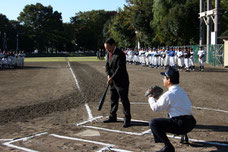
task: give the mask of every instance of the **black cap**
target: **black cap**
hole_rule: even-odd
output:
[[[175,69],[171,67],[170,67],[165,71],[167,72],[161,72],[161,75],[163,75],[167,77],[167,78],[171,78],[170,79],[173,84],[179,84],[179,71],[178,71]]]

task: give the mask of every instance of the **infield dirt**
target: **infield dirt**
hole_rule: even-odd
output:
[[[73,71],[76,76],[80,89],[75,85],[75,81],[73,77],[67,62],[44,62],[40,63],[26,63],[24,69],[8,70],[0,70],[0,151],[23,151],[18,149],[8,147],[3,144],[3,139],[18,139],[39,133],[48,132],[47,134],[24,141],[15,142],[14,145],[27,148],[38,151],[68,152],[75,151],[98,151],[104,147],[100,145],[89,143],[56,138],[50,135],[55,134],[111,144],[115,145],[115,148],[133,151],[144,151],[146,152],[159,150],[163,145],[154,143],[152,135],[148,134],[137,136],[86,128],[78,126],[75,124],[88,120],[88,113],[85,107],[85,103],[88,103],[93,117],[100,116],[105,116],[95,121],[86,123],[87,125],[128,132],[140,133],[149,129],[148,124],[144,123],[134,122],[130,128],[122,128],[122,119],[116,123],[105,124],[102,122],[109,113],[110,104],[109,101],[109,91],[108,93],[102,111],[97,111],[97,105],[105,89],[106,83],[106,78],[104,66],[106,62],[71,62],[70,64]],[[197,121],[197,125],[193,131],[188,134],[189,138],[211,142],[223,143],[227,146],[219,146],[190,141],[190,144],[180,144],[178,139],[170,138],[177,152],[203,152],[210,151],[223,152],[228,151],[228,83],[228,69],[210,67],[208,66],[204,72],[195,71],[190,73],[180,72],[180,86],[186,90],[192,103],[194,115]],[[152,85],[157,85],[163,87],[161,73],[165,69],[153,69],[146,67],[131,65],[127,65],[130,81],[129,100],[130,98],[132,119],[148,121],[156,117],[166,117],[166,112],[156,113],[152,112],[144,95],[145,91]],[[120,103],[118,113],[118,117],[123,117],[122,110],[122,106]],[[224,110],[224,111],[205,110],[201,108],[208,108]]]

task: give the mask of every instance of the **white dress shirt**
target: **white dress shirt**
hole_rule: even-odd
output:
[[[175,117],[185,115],[191,115],[193,114],[191,108],[191,102],[188,97],[185,91],[178,85],[174,85],[170,87],[167,92],[165,92],[156,102],[155,99],[153,97],[149,97],[148,101],[152,110],[156,112],[159,112],[166,109],[170,117]]]

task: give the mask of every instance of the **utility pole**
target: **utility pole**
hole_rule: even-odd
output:
[[[7,52],[7,42],[6,33],[4,33],[3,44],[3,50]]]
[[[205,27],[204,20],[201,16],[200,21],[200,33],[199,44],[200,46],[204,44],[205,44]],[[205,10],[205,4],[203,0],[200,0],[200,13],[204,12]]]
[[[211,16],[207,15],[207,46],[211,44],[211,24],[210,17]],[[211,0],[207,0],[207,12],[211,10],[212,7]]]
[[[214,21],[215,19],[214,25],[215,39],[215,44],[219,43],[218,42],[219,26],[220,28],[219,14],[220,4],[220,0],[215,0],[215,17]]]

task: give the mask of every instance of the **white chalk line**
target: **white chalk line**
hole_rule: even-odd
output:
[[[72,74],[73,77],[76,85],[79,91],[81,92],[81,88],[80,87],[77,79],[72,69],[69,61],[68,60],[68,65]]]
[[[222,146],[226,146],[227,148],[228,144],[216,142],[213,142],[201,140],[189,138],[189,141],[196,142],[198,142],[206,144],[215,145]],[[170,135],[166,135],[170,138],[181,139],[181,137],[177,136]]]
[[[87,121],[82,122],[78,124],[75,124],[78,126],[92,129],[101,130],[111,132],[126,134],[131,135],[135,135],[139,136],[144,134],[143,133],[129,132],[118,130],[111,129],[100,127],[85,125],[83,125],[89,122],[95,121],[95,120],[103,118],[103,116],[97,116],[99,117],[94,117],[94,118]],[[139,122],[148,123],[148,121],[138,120],[133,119],[130,121],[135,121]],[[119,118],[119,117],[116,119],[123,120],[123,118]]]
[[[217,109],[209,108],[204,107],[206,108],[203,107],[199,107],[191,106],[192,108],[206,110],[219,112],[228,113],[228,111],[224,110]]]
[[[113,148],[111,147],[107,147],[103,148],[98,151],[95,152],[99,152],[110,151],[121,152],[133,152],[131,151],[125,150]]]
[[[32,138],[44,135],[48,133],[49,132],[43,132],[45,133],[40,133],[32,136],[21,138],[13,140],[9,142],[3,143],[3,145],[13,148],[21,150],[28,152],[39,152],[37,151],[33,150],[23,147],[18,146],[11,144],[19,141],[26,141]]]
[[[49,136],[52,136],[56,138],[65,139],[70,140],[83,142],[90,143],[98,145],[106,146],[104,147],[106,148],[102,148],[102,150],[107,149],[116,150],[114,151],[121,152],[130,152],[132,151],[127,151],[127,150],[112,148],[116,146],[115,145],[102,142],[92,141],[94,140],[89,140],[78,138],[73,137],[65,136],[54,134],[49,134]],[[40,136],[47,134],[49,133],[47,132],[43,132],[45,133],[41,133],[31,136],[22,138],[14,139],[6,139],[8,140],[12,140],[12,141],[4,143],[3,144],[3,145],[13,148],[28,152],[38,152],[38,151],[30,149],[24,147],[18,146],[11,144],[13,143],[21,141],[27,141],[32,138]],[[101,151],[100,149],[99,151]]]
[[[131,119],[131,121],[141,122],[144,123],[148,123],[148,121],[141,120]],[[119,118],[119,117],[116,119],[123,120],[125,119],[123,118]]]
[[[84,121],[80,123],[75,124],[76,126],[80,126],[89,122],[96,121],[98,119],[102,118],[104,116],[97,116],[99,117],[95,117],[89,120],[85,121]]]
[[[130,135],[134,135],[141,136],[147,134],[151,134],[151,130],[149,129],[141,133],[133,132],[129,132],[117,130],[109,129],[100,127],[92,126],[83,125],[87,123],[87,122],[91,122],[92,121],[86,121],[81,123],[79,123],[81,124],[76,126],[86,127],[87,128],[101,130],[111,132],[126,134]],[[227,148],[228,144],[217,142],[213,142],[201,140],[189,138],[190,141],[195,142],[199,142],[212,145],[225,146],[226,146]],[[171,135],[167,135],[168,137],[177,139],[181,139],[181,137],[175,136],[175,137]],[[94,120],[102,118],[104,116],[100,116],[93,118],[92,122],[93,121],[95,121]],[[136,120],[132,119],[132,121],[144,122],[148,122],[147,121],[141,120]],[[120,119],[124,119],[122,118],[117,118]]]
[[[0,139],[0,142],[11,141],[14,139]]]
[[[50,136],[53,136],[57,138],[65,139],[77,141],[85,142],[95,144],[104,146],[109,147],[114,147],[115,145],[105,143],[101,142],[100,142],[89,140],[78,138],[65,136],[54,134],[50,134]]]
[[[206,144],[215,145],[220,146],[224,146],[228,147],[228,144],[218,142],[214,142],[202,140],[195,139],[189,138],[189,141],[196,142],[198,142]],[[181,137],[180,136],[168,135],[167,136],[167,137],[177,139],[181,139]],[[145,134],[152,134],[151,131],[152,130],[148,130],[143,133]]]
[[[118,133],[130,135],[134,135],[141,136],[142,134],[143,133],[129,132],[118,130],[109,129],[100,127],[93,126],[81,125],[81,127],[89,128],[92,129],[101,130],[105,131]]]
[[[115,145],[102,142],[101,142],[90,140],[83,139],[79,138],[64,136],[59,135],[55,134],[50,134],[50,136],[53,136],[57,138],[66,139],[71,140],[84,142],[89,143],[100,145],[105,146],[107,147],[101,149],[101,150],[98,151],[101,152],[104,150],[114,150],[118,152],[130,152],[132,151],[127,151],[127,150],[112,148],[116,146]]]
[[[81,94],[82,94],[81,89],[79,85],[78,81],[72,69],[69,61],[68,60],[68,65],[69,67],[73,77],[76,85]],[[87,103],[85,105],[88,115],[88,120],[92,119],[93,118],[92,113]]]
[[[228,111],[224,110],[216,109],[204,107],[202,107],[190,106],[195,109],[199,109],[206,110],[219,112],[228,113]],[[141,102],[131,102],[129,103],[133,105],[133,104],[140,105],[144,105],[149,103]]]
[[[85,105],[88,115],[88,120],[91,120],[93,117],[92,113],[88,104],[89,103],[85,103]]]
[[[130,104],[142,105],[147,104],[149,103],[141,102],[130,102]],[[122,104],[121,101],[120,104]]]

